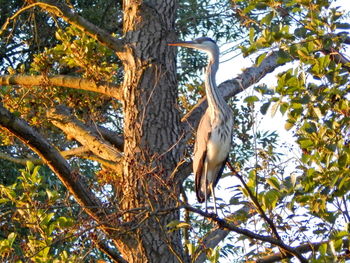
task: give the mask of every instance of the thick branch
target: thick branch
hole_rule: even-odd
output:
[[[79,77],[70,76],[66,75],[46,76],[38,75],[40,76],[16,75],[5,75],[0,77],[0,85],[14,85],[37,86],[54,86],[70,88],[90,91],[99,93],[107,95],[119,100],[121,99],[120,90],[119,86],[106,82],[95,83],[95,81],[86,79]]]
[[[123,52],[124,47],[124,43],[122,39],[117,39],[113,37],[107,32],[88,21],[76,13],[68,6],[62,1],[48,0],[43,1],[38,1],[37,3],[40,7],[48,12],[64,19],[68,23],[77,27],[81,30],[86,33],[93,38],[97,40],[102,44],[108,47],[117,52]]]
[[[43,163],[44,162],[40,159],[34,158],[19,158],[13,157],[7,154],[3,153],[0,152],[0,159],[8,161],[13,163],[22,165],[26,165],[27,161],[29,161],[33,163],[35,165],[39,165]]]
[[[84,146],[88,147],[90,151],[100,158],[117,163],[119,163],[122,156],[110,143],[105,140],[97,133],[72,115],[67,107],[63,106],[59,106],[54,109],[48,112],[48,116],[52,123],[63,131],[68,137],[73,138],[79,142]]]

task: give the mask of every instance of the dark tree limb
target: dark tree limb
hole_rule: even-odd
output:
[[[213,222],[217,224],[218,227],[225,230],[229,230],[239,234],[241,234],[253,239],[258,240],[269,243],[278,247],[286,251],[290,254],[294,256],[299,259],[299,261],[303,263],[307,263],[308,261],[302,255],[302,254],[293,247],[286,245],[283,241],[270,236],[260,235],[262,234],[257,234],[249,230],[240,228],[231,223],[230,223],[224,219],[219,218],[216,214],[210,213],[205,212],[199,209],[186,205],[185,204],[184,208],[190,211],[198,214],[213,221]]]
[[[108,246],[109,245],[102,241],[95,241],[94,239],[94,242],[98,249],[105,253],[113,262],[118,263],[129,263],[121,257],[116,250],[113,249]]]

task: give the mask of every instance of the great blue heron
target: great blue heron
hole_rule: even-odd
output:
[[[224,169],[228,156],[231,144],[231,140],[233,121],[233,116],[232,111],[223,98],[218,92],[215,79],[219,64],[219,49],[215,41],[207,37],[202,37],[191,41],[183,41],[172,43],[168,45],[186,47],[204,51],[209,55],[209,60],[206,72],[205,86],[208,104],[208,108],[201,119],[197,130],[193,160],[193,169],[195,176],[195,182],[197,199],[201,203],[205,201],[205,208],[207,212],[207,200],[212,192],[214,200],[214,210],[217,215],[216,200],[214,189],[220,178]]]

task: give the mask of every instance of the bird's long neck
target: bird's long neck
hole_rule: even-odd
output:
[[[209,63],[207,68],[207,72],[205,84],[207,98],[208,102],[208,106],[210,113],[211,120],[215,120],[215,116],[218,116],[218,114],[224,114],[225,112],[225,108],[223,107],[227,106],[227,105],[223,98],[218,92],[215,79],[217,70],[218,70],[218,57],[210,57],[209,59]]]

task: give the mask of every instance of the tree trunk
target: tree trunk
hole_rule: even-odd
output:
[[[119,186],[120,200],[120,207],[122,211],[127,211],[137,208],[146,208],[148,212],[142,213],[125,213],[124,221],[130,223],[130,227],[120,239],[118,248],[128,262],[178,262],[184,258],[180,235],[179,231],[167,232],[166,225],[171,221],[180,218],[178,209],[163,215],[158,210],[176,206],[176,200],[179,194],[179,189],[171,175],[179,160],[183,147],[176,144],[180,135],[180,117],[177,107],[177,87],[174,52],[170,52],[166,42],[173,39],[176,4],[175,0],[157,0],[145,2],[139,1],[125,0],[123,5],[124,13],[124,29],[126,45],[126,51],[119,55],[123,62],[124,68],[123,96],[124,110],[124,159],[122,180]],[[137,229],[133,222],[141,222]]]

